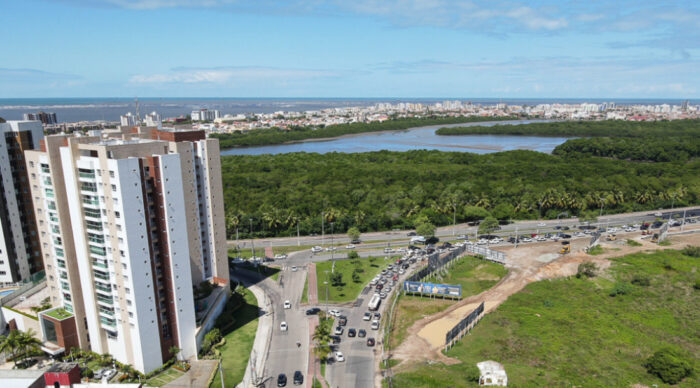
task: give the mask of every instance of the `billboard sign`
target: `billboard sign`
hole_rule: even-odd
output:
[[[440,295],[456,297],[462,297],[462,289],[461,285],[449,285],[432,283],[411,281],[405,281],[403,287],[404,291],[407,292],[424,294],[435,295]]]

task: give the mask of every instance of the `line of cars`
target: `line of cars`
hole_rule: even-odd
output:
[[[299,385],[303,384],[304,380],[304,377],[302,372],[298,370],[294,372],[293,377],[293,384],[295,385]],[[279,387],[285,387],[287,384],[287,378],[286,374],[282,373],[278,374],[277,385]]]
[[[345,333],[345,329],[348,324],[348,318],[338,310],[330,310],[328,314],[336,317],[337,324],[331,337],[333,356],[334,356],[335,362],[345,362],[345,355],[338,349],[338,345],[341,343],[343,334]],[[373,336],[368,337],[368,330],[365,328],[347,328],[347,334],[348,338],[367,338],[365,341],[366,346],[371,347],[375,347],[376,341]],[[363,317],[363,321],[372,321],[368,329],[376,331],[379,330],[381,315],[379,312],[366,312]]]

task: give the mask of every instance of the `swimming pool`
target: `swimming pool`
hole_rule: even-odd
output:
[[[10,294],[14,292],[17,289],[8,289],[4,290],[0,290],[0,298]]]

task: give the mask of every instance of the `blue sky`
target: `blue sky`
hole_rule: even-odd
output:
[[[700,1],[596,1],[566,1],[332,0],[10,0],[0,2],[0,98],[41,97],[155,96],[172,97],[346,97],[659,98],[697,98],[700,94]]]

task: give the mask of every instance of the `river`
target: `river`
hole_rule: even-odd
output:
[[[557,146],[565,142],[569,138],[559,137],[488,135],[440,136],[435,134],[436,129],[444,127],[473,126],[490,126],[498,124],[520,125],[535,122],[546,122],[550,120],[524,120],[520,121],[504,121],[469,123],[420,127],[397,131],[373,132],[322,140],[310,140],[296,143],[228,149],[221,152],[222,155],[251,155],[302,152],[326,153],[331,152],[356,153],[385,150],[394,151],[404,151],[426,149],[431,150],[471,152],[480,154],[523,149],[549,153]]]

